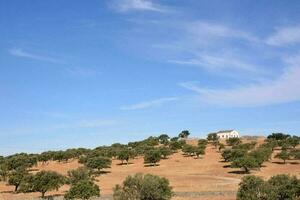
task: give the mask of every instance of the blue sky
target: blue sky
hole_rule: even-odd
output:
[[[184,129],[190,130],[193,136],[203,137],[209,132],[224,129],[235,129],[244,134],[266,135],[272,132],[283,132],[300,135],[300,2],[296,0],[284,1],[246,1],[150,0],[51,0],[46,1],[30,0],[0,0],[0,135],[0,154],[8,154],[21,151],[38,152],[50,149],[63,149],[71,147],[91,147],[118,142],[126,142],[164,133],[174,136]]]

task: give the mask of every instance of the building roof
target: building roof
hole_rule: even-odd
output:
[[[220,133],[229,133],[235,130],[220,130],[222,131],[218,131],[217,134]]]

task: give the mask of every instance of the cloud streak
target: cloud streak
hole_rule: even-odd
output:
[[[284,27],[278,28],[277,31],[268,38],[266,39],[266,43],[270,45],[279,46],[289,45],[291,44],[300,43],[300,25],[296,26],[294,26]]]
[[[9,49],[9,53],[13,56],[24,58],[35,60],[48,62],[53,63],[64,63],[64,62],[55,58],[48,57],[35,54],[28,52],[25,51],[20,48],[11,48],[13,49]]]
[[[217,37],[222,38],[233,38],[240,39],[248,41],[258,41],[260,40],[249,33],[236,29],[234,29],[228,26],[216,23],[213,23],[205,21],[196,21],[191,23],[187,23],[186,27],[185,27],[189,33],[195,36],[200,37],[200,39],[207,38]]]
[[[166,11],[164,7],[162,6],[156,3],[155,3],[151,0],[114,0],[112,4],[114,8],[121,12],[136,11],[149,11],[160,12],[164,12]]]
[[[180,86],[195,92],[199,95],[199,99],[204,102],[214,104],[226,106],[239,106],[244,107],[261,106],[284,103],[292,102],[300,100],[300,78],[300,53],[299,55],[285,59],[286,64],[289,66],[285,70],[280,77],[275,80],[271,80],[260,83],[237,88],[229,89],[209,89],[198,86],[195,82],[189,82],[181,83]]]
[[[204,68],[210,71],[216,71],[230,69],[244,71],[251,72],[255,72],[259,71],[255,65],[249,64],[235,57],[222,54],[218,56],[214,55],[206,54],[200,54],[194,58],[186,60],[171,60],[168,62],[182,65],[186,65],[195,66],[199,67]]]
[[[169,97],[165,98],[161,98],[149,101],[147,101],[131,105],[127,106],[125,106],[121,107],[121,110],[137,110],[146,109],[148,108],[160,106],[166,103],[174,101],[176,101],[180,98],[174,97]]]

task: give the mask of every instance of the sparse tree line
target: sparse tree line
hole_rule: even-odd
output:
[[[299,137],[279,133],[275,133],[271,135],[266,139],[265,143],[258,146],[256,142],[244,143],[238,138],[230,138],[226,141],[226,145],[220,142],[215,134],[208,135],[207,139],[199,139],[197,145],[193,145],[187,144],[185,139],[190,135],[189,131],[184,130],[177,137],[171,138],[167,135],[163,134],[158,137],[150,137],[142,141],[130,142],[126,144],[115,143],[110,146],[101,146],[94,149],[89,149],[81,148],[62,151],[49,151],[38,154],[30,154],[22,153],[0,158],[0,177],[2,181],[6,181],[10,185],[15,186],[15,192],[40,192],[43,198],[48,191],[56,190],[65,184],[70,185],[70,189],[64,194],[65,200],[78,199],[88,200],[92,197],[100,196],[100,187],[95,183],[97,177],[106,171],[103,170],[111,167],[112,159],[116,159],[120,161],[119,165],[129,165],[131,159],[138,157],[143,157],[145,166],[157,166],[161,159],[166,159],[172,154],[180,150],[187,156],[198,158],[205,154],[205,150],[208,143],[214,145],[226,162],[230,162],[230,167],[235,168],[242,168],[247,174],[253,169],[262,167],[263,163],[271,158],[273,151],[280,149],[280,152],[274,156],[284,161],[291,159],[299,159],[299,151],[296,147],[299,143]],[[167,179],[151,175],[135,174],[137,175],[127,177],[122,185],[117,185],[114,189],[113,199],[118,200],[126,200],[130,199],[139,200],[144,200],[155,199],[166,200],[171,199],[173,193],[171,188]],[[43,165],[47,165],[49,161],[66,162],[73,159],[77,159],[84,166],[77,169],[69,171],[66,177],[54,171],[40,171],[36,173],[32,170],[40,161]],[[246,179],[241,183],[238,195],[238,199],[252,199],[241,196],[246,187],[241,184],[247,181]],[[269,181],[261,183],[264,189],[266,188],[270,189]],[[287,177],[283,178],[286,182]],[[252,179],[259,180],[252,177]]]
[[[120,165],[126,164],[130,164],[130,159],[134,159],[138,156],[143,156],[145,165],[154,166],[162,159],[166,159],[172,154],[182,149],[187,144],[183,139],[189,136],[189,131],[182,131],[177,137],[171,138],[166,134],[163,134],[158,137],[150,137],[144,140],[135,142],[130,142],[126,145],[118,143],[113,144],[110,146],[101,146],[94,149],[76,148],[78,149],[68,149],[64,151],[49,151],[38,154],[30,154],[22,153],[0,158],[0,180],[5,181],[10,185],[15,186],[15,193],[21,192],[25,193],[32,192],[40,192],[43,199],[48,191],[56,190],[65,184],[71,185],[69,191],[65,193],[64,197],[66,200],[77,199],[89,200],[92,197],[100,196],[100,188],[95,183],[96,177],[104,173],[103,169],[110,168],[113,159],[120,160]],[[157,199],[166,200],[170,199],[172,195],[171,188],[167,179],[147,174],[147,175],[138,174],[134,176],[130,176],[124,181],[123,186],[117,185],[114,191],[114,199],[121,200],[127,200],[129,195],[131,199]],[[40,171],[35,174],[33,168],[39,162],[43,165],[48,165],[50,161],[67,162],[76,158],[84,166],[77,169],[69,171],[66,177],[54,171]],[[139,186],[131,189],[128,194],[128,187],[132,187],[132,181]]]
[[[286,164],[286,160],[300,160],[300,150],[295,148],[300,142],[300,138],[296,136],[291,136],[286,134],[280,133],[274,133],[269,135],[263,144],[257,146],[256,142],[246,143],[242,143],[241,139],[237,138],[230,138],[226,140],[227,148],[224,144],[220,143],[215,133],[208,135],[208,141],[212,143],[221,153],[222,157],[225,162],[231,162],[230,167],[235,168],[242,168],[245,173],[249,173],[251,169],[260,169],[265,161],[270,160],[275,149],[279,149],[281,151],[274,156],[284,161],[282,162]]]

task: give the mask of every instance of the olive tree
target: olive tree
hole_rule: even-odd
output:
[[[151,166],[156,166],[157,164],[161,159],[161,153],[160,151],[155,149],[156,150],[150,150],[145,153],[144,158],[144,162],[145,164],[149,164]]]
[[[28,172],[27,171],[22,169],[17,169],[19,170],[14,171],[9,175],[8,184],[10,185],[14,185],[15,187],[15,192],[19,191],[18,190],[18,188],[28,175]]]
[[[205,153],[205,146],[198,146],[200,147],[196,147],[195,151],[195,155],[197,156],[198,159],[200,156],[200,155],[204,155]]]
[[[218,138],[217,133],[211,133],[207,135],[207,140],[210,141],[214,141],[218,140]]]
[[[170,137],[166,134],[161,134],[158,138],[160,143],[165,145],[169,143],[169,141]]]
[[[56,190],[60,187],[65,183],[65,179],[64,176],[61,175],[56,172],[52,171],[41,171],[34,175],[34,176],[32,184],[33,186],[33,190],[42,193],[42,198],[44,198],[47,191]]]
[[[120,159],[122,166],[125,160],[127,165],[128,165],[130,157],[131,157],[131,153],[130,150],[126,149],[123,149],[119,151],[118,150],[117,157],[119,161]]]
[[[266,186],[264,181],[262,178],[254,176],[245,176],[239,184],[239,188],[237,194],[237,200],[260,200],[267,199],[266,188]]]
[[[282,200],[296,200],[300,199],[300,180],[296,177],[294,176],[292,177],[288,175],[284,174],[280,174],[270,178],[267,182],[267,184],[271,189],[271,191],[268,195],[270,194],[276,198],[270,199],[271,200],[275,199]]]
[[[232,146],[238,145],[242,143],[241,142],[240,138],[228,138],[226,141],[227,145]]]
[[[247,176],[243,177],[242,181],[240,182],[239,187],[237,194],[237,200],[295,200],[299,199],[300,195],[300,190],[299,192],[300,184],[300,180],[295,177],[292,177],[284,174],[280,174],[270,178],[269,180],[265,181],[262,178],[254,176]]]
[[[79,168],[72,170],[68,171],[67,182],[69,184],[73,185],[81,181],[85,180],[90,181],[92,179],[89,170],[88,170],[84,167],[79,167]]]
[[[113,195],[113,199],[116,200],[170,200],[173,194],[172,192],[172,188],[170,187],[169,182],[166,178],[161,178],[161,177],[149,174],[144,175],[140,174],[137,174],[133,176],[128,176],[125,180],[122,185],[116,185],[114,189]]]
[[[9,168],[7,164],[7,163],[4,162],[0,164],[0,180],[2,181],[6,181],[8,176],[9,176]]]
[[[92,170],[98,170],[98,172],[102,171],[100,170],[106,168],[110,168],[111,164],[111,159],[106,157],[100,156],[96,157],[88,158],[85,164],[86,166],[87,167]]]
[[[79,182],[72,185],[68,192],[64,195],[64,198],[67,200],[71,200],[75,199],[77,200],[79,199],[84,200],[88,200],[93,197],[99,197],[100,195],[100,191],[99,186],[95,184],[91,181],[85,180],[81,180],[83,181],[79,181]]]
[[[181,138],[187,138],[190,134],[191,133],[187,130],[184,130],[180,133],[179,133],[178,137]]]
[[[278,158],[284,161],[283,162],[285,165],[286,161],[287,160],[291,157],[290,156],[289,152],[286,151],[286,150],[282,150],[281,152],[275,155],[275,158]]]
[[[172,150],[170,148],[163,146],[164,147],[160,147],[159,149],[161,156],[165,159],[170,155],[172,154]]]
[[[256,159],[253,156],[245,155],[241,157],[234,160],[233,161],[231,164],[231,167],[234,168],[240,168],[244,169],[245,173],[249,173],[250,169],[257,168],[259,168],[259,164]]]

